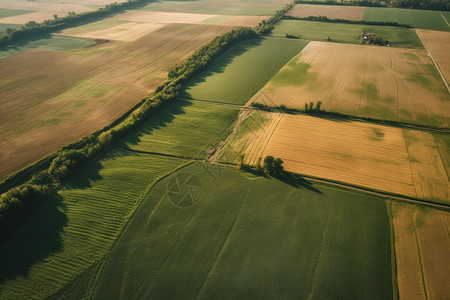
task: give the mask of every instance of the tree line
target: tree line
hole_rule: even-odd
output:
[[[282,19],[294,20],[298,20],[313,21],[331,23],[357,24],[367,25],[386,26],[404,27],[408,28],[412,28],[412,26],[407,24],[402,24],[395,22],[385,22],[373,21],[355,20],[339,19],[341,18],[333,19],[329,19],[328,17],[324,16],[316,16],[300,17],[290,16],[286,16]]]
[[[257,25],[256,30],[259,34],[269,34],[273,29],[275,24],[279,22],[293,6],[292,2],[291,4],[286,4],[283,9],[276,11],[275,15],[273,16],[268,20],[264,20]]]
[[[0,196],[0,241],[23,222],[33,209],[42,201],[51,196],[54,191],[69,179],[72,174],[84,163],[102,154],[116,141],[145,121],[150,116],[162,109],[165,105],[178,97],[182,89],[182,84],[203,70],[228,49],[239,42],[253,38],[257,36],[256,32],[249,28],[235,28],[230,32],[215,38],[209,43],[198,50],[193,54],[182,64],[176,66],[169,71],[167,80],[156,89],[154,93],[141,101],[142,105],[120,123],[100,133],[87,136],[74,146],[65,148],[57,153],[55,158],[51,162],[48,168],[36,173],[29,182],[13,188]]]
[[[384,7],[403,8],[407,8],[427,10],[450,11],[450,2],[447,0],[390,0],[386,1],[382,0],[342,0],[338,1],[334,0],[329,0],[322,2],[311,0],[296,0],[295,3],[298,4],[308,4],[331,5],[356,6],[373,7]]]
[[[19,28],[7,28],[4,33],[0,33],[0,46],[7,46],[19,41],[40,35],[52,32],[66,28],[78,23],[85,22],[93,19],[110,15],[138,5],[144,4],[154,0],[129,0],[126,2],[109,4],[95,11],[81,13],[69,12],[67,16],[63,17],[59,17],[55,14],[53,19],[46,20],[40,23],[33,21],[29,21]]]

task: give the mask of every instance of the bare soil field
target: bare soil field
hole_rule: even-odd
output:
[[[266,85],[261,92],[256,94],[249,102],[260,102],[267,105],[276,106],[283,104],[288,107],[303,109],[305,103],[322,101],[322,109],[360,116],[444,127],[450,127],[450,97],[440,77],[426,51],[421,49],[407,49],[372,46],[352,45],[323,42],[312,42],[281,69]]]
[[[448,48],[450,44],[450,32],[432,30],[428,30],[416,29],[416,31],[421,40],[424,45],[431,53],[445,77],[447,82],[450,83],[450,55],[448,55]]]
[[[303,4],[299,4],[294,6],[294,8],[289,11],[288,15],[296,17],[321,16],[325,16],[331,19],[343,19],[354,20],[361,21],[364,13],[365,7],[355,6],[345,6],[323,5],[315,5]]]
[[[440,151],[448,152],[450,149],[439,149],[434,137],[429,133],[411,130],[405,130],[404,133],[411,163],[411,169],[413,174],[417,196],[422,198],[435,199],[440,199],[445,200],[447,204],[450,204],[450,183],[448,179],[447,172],[441,157]]]
[[[450,267],[450,257],[448,253],[450,246],[449,223],[450,225],[450,213],[403,203],[392,203],[391,207],[393,218],[397,274],[397,278],[399,294],[399,299],[445,299],[450,293],[450,287],[448,284],[448,279]]]
[[[447,146],[430,134],[425,132],[371,124],[367,123],[343,121],[299,115],[254,111],[250,113],[241,113],[241,118],[233,134],[215,157],[218,160],[238,163],[240,154],[244,154],[244,163],[255,166],[259,157],[263,158],[269,155],[283,159],[287,171],[329,179],[399,194],[426,199],[432,199],[439,202],[448,203],[450,189],[445,162],[441,157],[440,152],[448,152]]]
[[[109,42],[67,53],[48,51],[29,51],[16,55],[0,59],[0,179],[57,150],[61,147],[105,126],[132,107],[161,83],[170,68],[183,60],[201,46],[216,36],[232,29],[227,26],[191,25],[172,24],[129,43],[119,42]],[[24,81],[28,85],[24,88]]]

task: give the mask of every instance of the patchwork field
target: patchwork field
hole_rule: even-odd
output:
[[[416,30],[425,47],[430,51],[432,55],[440,69],[446,79],[447,83],[450,83],[450,57],[448,54],[448,45],[450,45],[450,33],[448,32],[437,31],[427,30]]]
[[[314,298],[392,298],[391,263],[389,224],[385,204],[382,199],[336,189],[321,185],[312,185],[307,188],[261,177],[251,179],[232,168],[214,169],[213,165],[194,164],[182,169],[157,184],[141,205],[107,258],[96,283],[93,298],[148,298],[220,298],[226,296],[232,298],[306,298],[310,296]],[[201,191],[194,206],[187,209],[181,209],[169,203],[168,192],[175,177],[179,178],[194,177]],[[204,171],[207,166],[213,177]]]
[[[450,20],[450,12],[422,10],[399,8],[390,8],[368,7],[364,10],[363,20],[367,21],[396,22],[402,24],[407,24],[417,28],[450,31],[450,27],[447,22]]]
[[[447,280],[450,268],[450,259],[448,255],[448,250],[450,247],[449,227],[450,223],[450,213],[417,206],[399,203],[391,203],[391,209],[393,216],[398,289],[400,299],[444,299],[449,295],[450,291]]]
[[[323,119],[315,117],[253,111],[247,121],[240,123],[232,136],[218,154],[215,160],[237,163],[240,154],[244,154],[245,163],[255,165],[259,157],[270,155],[283,159],[286,170],[302,174],[320,177],[399,194],[427,199],[432,199],[448,204],[450,186],[443,160],[439,154],[441,150],[448,153],[448,148],[441,144],[438,151],[434,137],[428,133],[413,131],[367,123]]]
[[[138,151],[155,152],[172,155],[200,158],[205,158],[208,149],[209,151],[222,140],[232,128],[230,128],[238,113],[238,109],[232,107],[196,102],[190,102],[181,100],[171,104],[166,108],[137,130],[129,134],[124,140],[124,147]]]
[[[305,41],[269,38],[258,38],[238,44],[225,54],[218,59],[211,67],[189,82],[183,96],[188,98],[236,104],[244,104],[288,61],[306,45]]]
[[[230,27],[198,25],[172,24],[129,43],[113,42],[102,43],[95,46],[72,51],[68,53],[49,51],[30,51],[0,59],[0,141],[0,179],[53,152],[61,147],[105,126],[132,107],[160,83],[167,74],[168,69],[180,62],[202,45],[215,37],[230,30]],[[27,82],[27,88],[23,89],[23,82]]]
[[[127,221],[151,187],[159,178],[185,163],[181,160],[143,155],[122,151],[113,151],[100,161],[91,162],[53,199],[48,200],[35,211],[32,217],[9,242],[0,244],[0,262],[2,269],[0,276],[0,299],[15,299],[48,298],[89,270],[97,266],[122,231]]]
[[[419,49],[412,50],[383,47],[352,45],[318,42],[311,42],[270,80],[261,91],[254,96],[249,102],[259,102],[273,106],[284,105],[288,107],[303,109],[305,103],[321,101],[323,109],[352,115],[442,127],[450,127],[450,97],[439,75],[426,51]]]
[[[358,20],[362,20],[365,8],[360,6],[344,6],[322,5],[298,4],[294,6],[294,8],[289,11],[287,15],[297,17],[321,16],[325,16],[331,19],[337,19]]]
[[[277,1],[279,0],[252,1],[240,0],[202,0],[198,1],[159,1],[154,3],[150,3],[143,8],[151,11],[174,12],[184,13],[207,14],[236,15],[239,16],[269,16],[274,15],[276,11],[282,9],[284,5],[289,4],[291,1],[285,0]]]
[[[276,25],[272,33],[273,36],[284,37],[288,34],[300,37],[305,40],[320,41],[327,41],[329,37],[333,42],[357,44],[360,44],[360,36],[363,31],[377,34],[381,38],[389,40],[393,47],[406,47],[411,48],[422,47],[421,42],[414,30],[399,27],[379,26],[357,25],[350,24],[328,23],[294,20],[283,20]]]

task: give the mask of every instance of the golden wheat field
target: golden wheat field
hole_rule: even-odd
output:
[[[450,257],[448,254],[450,247],[450,237],[449,233],[450,217],[450,213],[423,207],[401,203],[392,203],[391,207],[393,218],[394,235],[396,259],[397,278],[399,295],[399,299],[445,299],[450,293],[450,287],[448,284],[448,278],[450,267]]]
[[[321,101],[323,109],[352,115],[434,126],[445,127],[450,126],[450,97],[440,77],[426,51],[422,49],[407,49],[373,46],[352,45],[324,42],[311,42],[304,49],[281,69],[249,102],[259,102],[272,106],[284,105],[288,107],[304,109],[304,103]]]
[[[428,133],[360,122],[335,120],[308,116],[255,111],[241,121],[234,133],[222,150],[224,154],[218,155],[219,159],[236,161],[237,156],[232,157],[232,153],[243,153],[246,164],[255,165],[259,158],[269,155],[283,159],[285,168],[292,172],[319,177],[404,195],[448,202],[449,184],[445,167],[433,136]]]
[[[65,145],[104,127],[136,104],[162,82],[170,68],[183,60],[201,46],[215,37],[232,29],[226,26],[170,24],[162,28],[128,43],[116,41],[101,43],[95,46],[75,50],[68,53],[40,50],[35,50],[0,59],[0,136],[0,179],[57,150]],[[23,82],[27,82],[27,88],[23,89]]]

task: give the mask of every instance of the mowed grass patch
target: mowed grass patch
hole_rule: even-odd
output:
[[[305,187],[293,182],[285,183],[274,178],[250,177],[232,168],[193,164],[179,171],[156,185],[139,208],[109,255],[98,280],[93,299],[109,299],[118,296],[132,299],[155,298],[300,298],[343,298],[366,299],[392,298],[391,265],[389,222],[384,201],[379,198],[333,188],[323,185],[303,183]],[[195,205],[182,209],[171,204],[167,192],[174,188],[175,176],[179,179],[196,177],[195,186],[202,191],[197,195]],[[205,173],[205,168],[212,173]]]
[[[0,47],[0,58],[1,58],[17,54],[26,51],[34,49],[48,50],[61,51],[66,51],[75,49],[80,48],[84,48],[95,44],[94,40],[90,39],[74,37],[70,37],[53,35],[44,35],[38,37],[27,40],[19,43],[13,46],[5,47]]]
[[[137,154],[124,151],[112,151],[103,159],[89,163],[58,193],[58,197],[46,201],[34,212],[32,216],[10,241],[0,246],[2,271],[0,275],[0,299],[18,299],[47,298],[88,270],[102,259],[121,232],[128,219],[144,197],[151,186],[162,176],[168,173],[186,162],[181,160]]]
[[[249,41],[243,42],[235,46],[221,57],[207,70],[188,83],[183,96],[189,98],[236,104],[243,104],[251,98],[283,65],[307,44],[305,41],[269,38],[258,38]]]
[[[231,129],[231,125],[237,116],[238,109],[233,107],[197,102],[191,102],[180,100],[171,104],[162,111],[159,112],[137,130],[128,135],[125,139],[124,146],[128,147],[134,150],[160,153],[181,156],[201,158],[205,157],[208,151],[215,147],[219,142],[223,140]]]
[[[367,7],[364,12],[363,21],[390,22],[396,22],[400,24],[406,24],[417,28],[439,30],[450,31],[450,28],[447,24],[444,18],[448,18],[449,14],[448,12],[436,11],[422,10],[399,8],[389,8]]]
[[[381,38],[389,40],[393,47],[422,47],[422,43],[414,30],[399,27],[381,26],[374,26],[350,24],[329,23],[305,21],[293,20],[283,20],[276,25],[272,33],[273,36],[281,37],[285,37],[287,34],[294,35],[306,40],[321,41],[328,41],[328,37],[333,42],[345,43],[360,44],[360,36],[363,31],[377,34]]]

